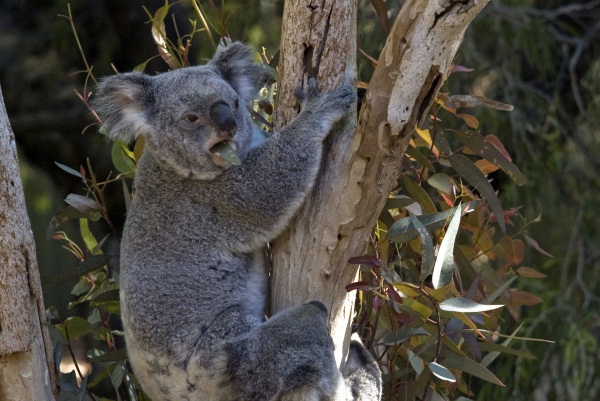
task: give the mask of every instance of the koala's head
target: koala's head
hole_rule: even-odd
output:
[[[270,69],[253,61],[252,52],[248,47],[239,43],[233,43],[226,47],[220,48],[210,62],[203,66],[184,68],[153,76],[135,72],[115,75],[104,79],[100,82],[91,104],[102,121],[102,125],[110,138],[130,141],[142,135],[146,138],[146,152],[184,176],[202,179],[211,179],[229,166],[228,162],[212,154],[209,149],[221,142],[226,142],[240,155],[250,144],[252,133],[252,123],[247,107],[265,83],[272,82],[273,75]]]

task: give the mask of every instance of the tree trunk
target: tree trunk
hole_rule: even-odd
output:
[[[408,142],[415,127],[426,114],[446,78],[452,62],[467,26],[489,0],[406,0],[396,19],[373,76],[358,119],[358,127],[352,135],[351,127],[334,134],[328,144],[320,176],[313,192],[287,230],[273,244],[273,268],[271,306],[272,312],[310,300],[320,300],[328,307],[331,333],[336,345],[336,359],[340,365],[347,350],[354,295],[346,293],[345,286],[356,278],[357,267],[348,265],[348,258],[366,253],[369,236],[384,205],[388,194],[395,183]],[[290,0],[285,3],[282,32],[279,97],[275,127],[283,126],[294,117],[292,89],[305,83],[308,76],[317,76],[323,90],[328,90],[355,79],[356,31],[355,26],[356,0]]]
[[[54,400],[54,393],[56,389],[56,376],[52,348],[45,317],[45,312],[32,232],[26,209],[22,185],[17,162],[15,139],[10,127],[0,91],[0,280],[0,400],[13,401],[33,400],[38,401]]]

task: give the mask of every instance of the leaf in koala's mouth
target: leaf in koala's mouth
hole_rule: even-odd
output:
[[[240,165],[241,161],[239,157],[235,152],[231,146],[226,142],[219,142],[208,150],[215,155],[235,165]]]

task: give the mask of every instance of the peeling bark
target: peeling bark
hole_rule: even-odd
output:
[[[54,400],[53,393],[56,389],[56,377],[51,343],[45,320],[45,312],[32,232],[25,205],[23,190],[18,167],[14,134],[11,130],[1,94],[0,95],[0,284],[0,399],[8,401],[34,400],[39,401]]]

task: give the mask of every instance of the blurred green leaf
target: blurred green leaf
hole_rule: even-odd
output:
[[[101,209],[100,205],[93,199],[80,195],[71,193],[65,198],[65,202],[79,211],[83,213],[90,213],[96,211],[100,211]]]
[[[112,146],[111,150],[111,154],[112,162],[116,169],[122,174],[128,175],[132,174],[135,170],[136,166],[131,156],[125,151],[126,147],[125,143],[121,141],[115,141]]]
[[[77,316],[73,316],[68,318],[62,323],[56,325],[57,329],[62,333],[65,339],[72,341],[82,337],[92,332],[92,325],[85,319],[81,317]]]
[[[75,176],[79,178],[83,179],[83,177],[80,172],[77,171],[69,167],[57,162],[54,162],[57,166],[66,172]]]

